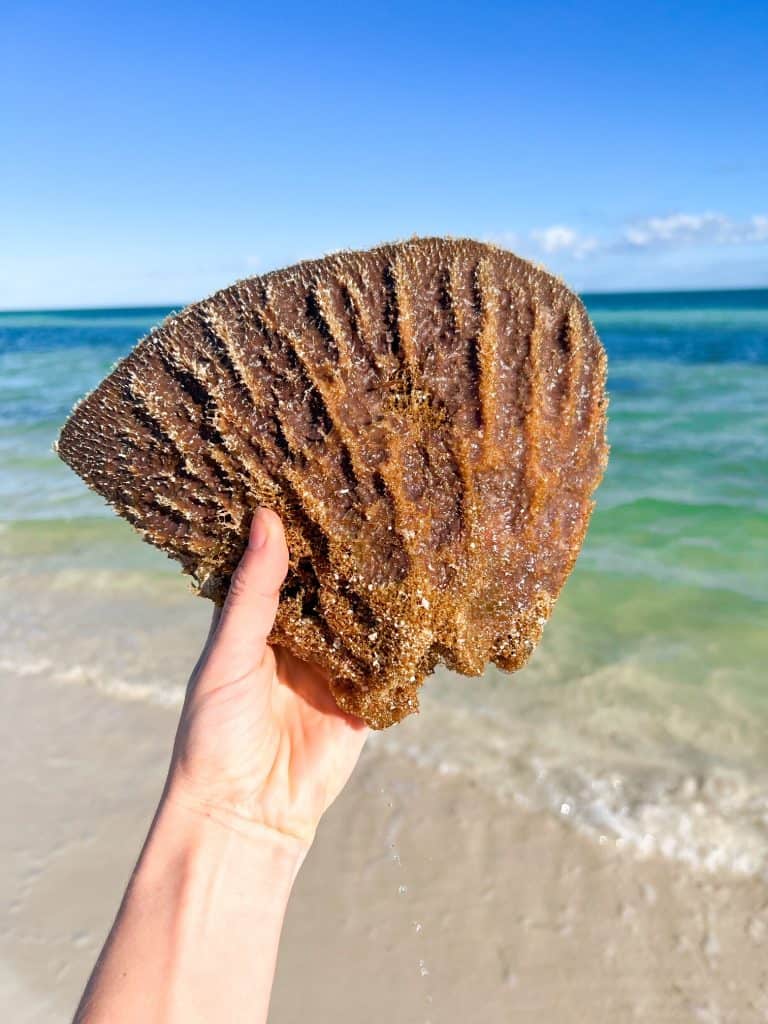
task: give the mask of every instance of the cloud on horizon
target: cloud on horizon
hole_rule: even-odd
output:
[[[696,214],[680,213],[653,217],[628,223],[614,236],[600,237],[582,232],[567,224],[556,224],[530,231],[526,240],[543,253],[569,256],[579,261],[600,253],[621,251],[681,248],[691,246],[723,246],[768,243],[768,215],[756,214],[744,221],[737,221],[721,213],[705,212]],[[505,242],[511,241],[513,236],[505,235]]]

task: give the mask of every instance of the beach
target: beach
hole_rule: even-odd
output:
[[[295,888],[286,921],[270,1020],[282,1024],[300,1019],[385,1022],[582,1022],[646,1021],[759,1022],[768,1016],[768,887],[762,880],[691,871],[657,856],[639,860],[609,844],[596,844],[548,814],[508,805],[466,778],[438,773],[386,752],[374,736],[349,787],[326,817]],[[69,1019],[113,916],[161,790],[176,719],[175,709],[116,699],[97,690],[35,676],[4,675],[2,729],[3,840],[11,870],[4,875],[5,924],[3,930],[0,999],[16,1021],[32,1024]]]
[[[325,820],[294,890],[281,949],[271,1020],[409,1021],[651,1021],[754,1022],[768,1020],[768,702],[765,687],[768,544],[768,292],[588,297],[586,302],[609,352],[611,461],[584,550],[529,666],[511,678],[490,668],[479,681],[440,672],[424,686],[421,714],[372,737],[351,783]],[[115,911],[160,794],[185,682],[206,632],[210,606],[193,596],[175,565],[139,541],[50,451],[70,407],[166,310],[0,314],[1,609],[0,644],[4,872],[0,1000],[23,1023],[63,1020],[71,1014]]]

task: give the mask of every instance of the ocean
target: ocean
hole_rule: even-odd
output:
[[[609,357],[611,459],[583,551],[530,665],[512,677],[491,669],[481,680],[465,680],[442,671],[423,688],[422,714],[372,740],[445,774],[466,774],[506,799],[551,812],[597,842],[682,861],[697,869],[763,875],[768,827],[768,290],[584,296]],[[0,667],[25,675],[45,674],[63,685],[97,687],[120,699],[176,704],[202,639],[209,609],[191,597],[176,565],[138,539],[53,453],[52,444],[72,405],[169,310],[156,308],[0,313],[0,569],[3,579]]]

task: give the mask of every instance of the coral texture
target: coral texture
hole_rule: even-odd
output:
[[[337,703],[380,729],[418,709],[417,689],[438,662],[467,675],[479,675],[488,661],[510,672],[521,667],[530,655],[580,549],[606,459],[605,354],[580,300],[555,277],[502,249],[475,241],[428,238],[332,255],[238,283],[172,316],[149,334],[73,412],[60,434],[58,454],[152,543],[180,561],[201,594],[221,603],[246,541],[251,514],[259,503],[277,511],[284,520],[291,556],[272,639],[326,670]]]

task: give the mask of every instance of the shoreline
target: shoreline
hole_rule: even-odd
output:
[[[768,969],[763,964],[768,937],[768,886],[759,880],[697,873],[678,863],[656,859],[639,860],[589,840],[548,814],[503,803],[470,779],[434,772],[387,752],[374,736],[347,790],[327,815],[294,890],[283,937],[270,1022],[286,1024],[310,1013],[319,1020],[452,1024],[478,1018],[489,1024],[515,1019],[545,1024],[626,1020],[758,1022],[768,1014]],[[117,700],[97,689],[2,673],[3,840],[12,866],[5,880],[6,924],[0,943],[0,997],[16,1020],[37,1024],[71,1014],[113,916],[159,797],[176,722],[177,710]]]

